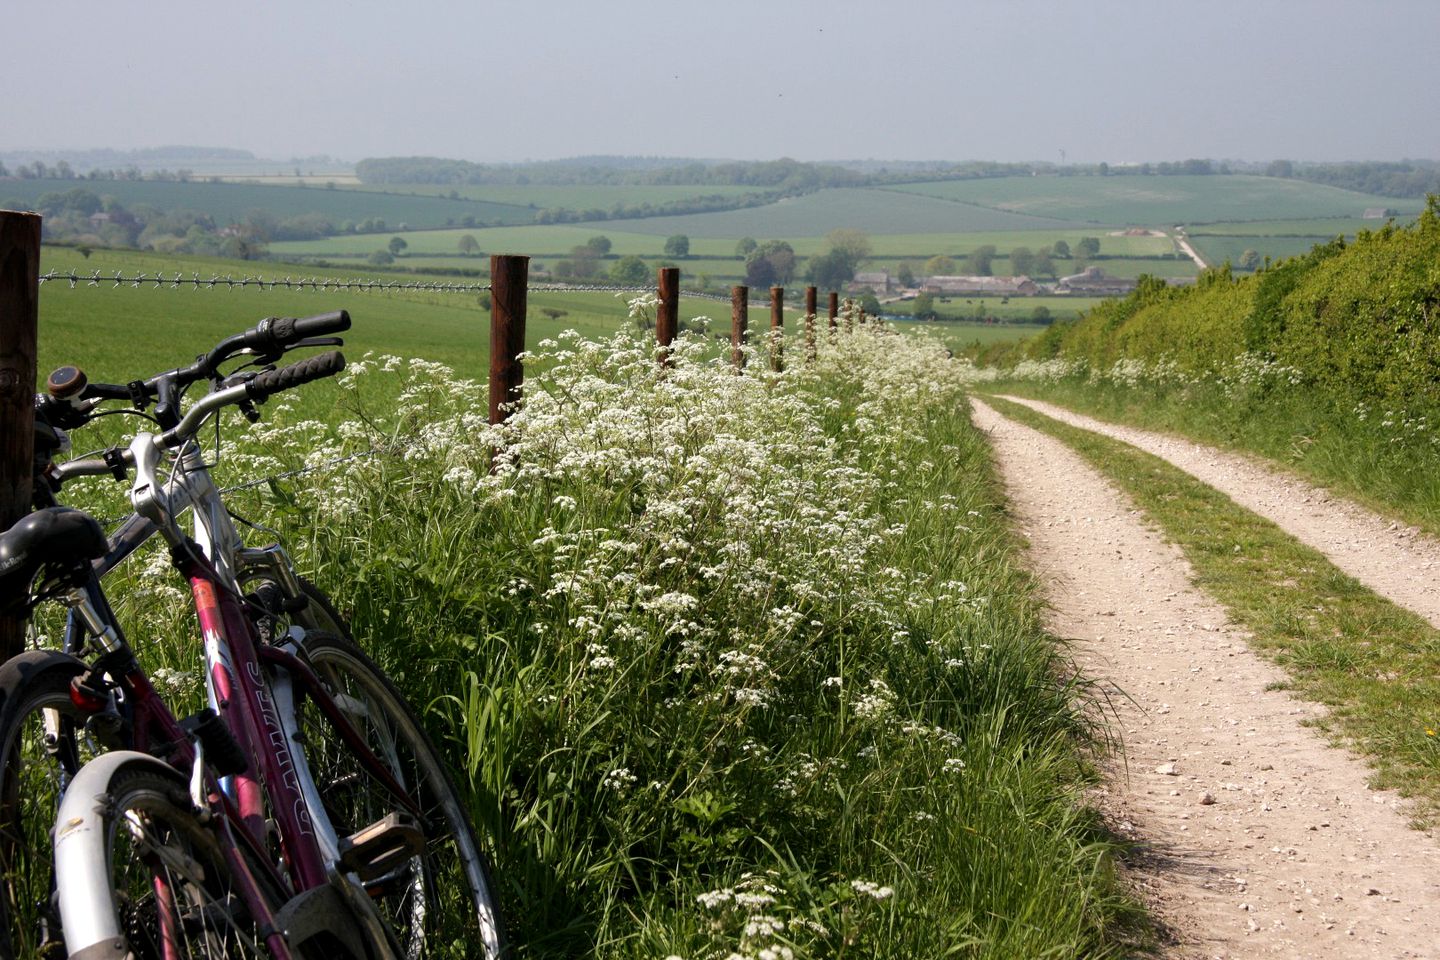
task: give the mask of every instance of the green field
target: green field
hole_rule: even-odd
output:
[[[1377,230],[1385,226],[1387,220],[1351,217],[1243,222],[1225,222],[1197,225],[1186,230],[1191,237],[1214,235],[1290,237],[1311,237],[1327,240],[1337,235],[1353,236],[1360,230]],[[1415,218],[1412,213],[1394,217],[1396,224],[1402,225],[1412,222]]]
[[[403,234],[408,243],[407,256],[458,256],[460,237],[471,234],[486,253],[518,253],[551,258],[565,257],[573,247],[585,244],[591,236],[604,235],[612,241],[612,255],[663,256],[664,239],[670,235],[619,229],[622,223],[635,227],[642,220],[572,225],[545,225],[417,231]],[[1101,231],[1070,228],[1063,230],[876,234],[869,235],[875,258],[924,260],[937,254],[964,256],[981,245],[993,245],[1003,254],[1020,245],[1039,251],[1062,239],[1073,248],[1083,236],[1096,236],[1101,242],[1101,253],[1108,256],[1158,256],[1174,252],[1174,242],[1168,237],[1112,235]],[[389,235],[331,237],[318,240],[273,243],[268,247],[275,256],[334,257],[364,257],[384,247]],[[800,257],[821,253],[827,247],[823,236],[793,236],[759,232],[722,237],[690,236],[691,255],[698,258],[733,257],[737,238],[748,235],[760,240],[786,239]],[[670,221],[687,218],[657,218],[654,222]]]
[[[126,358],[143,357],[154,366],[186,362],[223,337],[250,326],[265,316],[304,316],[342,308],[351,311],[355,327],[345,335],[347,356],[358,357],[369,351],[442,361],[483,380],[488,360],[489,315],[477,293],[408,291],[309,291],[181,288],[81,283],[72,290],[67,282],[53,281],[41,286],[37,368],[41,377],[59,365],[73,363],[86,369],[95,380],[120,383],[156,371],[131,369]],[[103,250],[84,260],[70,248],[46,247],[42,250],[42,271],[136,275],[180,272],[184,275],[277,278],[300,273],[272,264]],[[528,297],[527,342],[532,344],[570,328],[590,337],[604,337],[627,323],[626,298],[603,292],[531,292]],[[709,316],[712,331],[729,331],[729,302],[686,295],[680,302],[680,321]],[[394,279],[403,282],[426,278],[369,271],[329,271],[325,276]],[[769,325],[768,296],[749,311],[752,331]],[[554,320],[543,313],[547,308],[566,312]]]
[[[464,199],[540,209],[557,208],[576,210],[598,209],[608,211],[617,204],[662,203],[708,196],[736,197],[758,192],[760,188],[748,186],[712,185],[561,185],[541,184],[519,185],[355,184],[349,188],[367,192],[382,192],[424,196],[448,197],[453,193]]]
[[[307,214],[321,214],[338,226],[345,221],[383,220],[398,233],[401,223],[411,228],[442,227],[472,217],[481,224],[533,223],[534,211],[524,206],[468,200],[451,200],[442,197],[388,194],[307,186],[273,186],[239,183],[132,181],[36,180],[0,180],[0,207],[31,209],[43,194],[82,188],[102,197],[112,196],[125,208],[149,206],[167,211],[192,210],[206,213],[219,225],[242,221],[253,211],[263,211],[280,220]],[[373,236],[368,239],[383,246],[383,238]]]
[[[573,247],[583,245],[592,237],[603,234],[612,241],[612,255],[619,256],[632,254],[657,257],[663,254],[665,236],[619,230],[609,223],[589,223],[578,225],[540,225],[475,229],[456,229],[421,231],[403,234],[408,244],[407,255],[458,255],[460,238],[467,234],[475,237],[485,253],[510,253],[553,258],[567,256]],[[389,235],[331,237],[319,240],[275,243],[268,248],[276,256],[365,256],[384,247]],[[706,240],[692,237],[690,247],[693,255],[728,256],[734,254],[735,238]]]
[[[1209,223],[1233,220],[1268,220],[1325,217],[1358,217],[1365,208],[1380,206],[1418,213],[1424,201],[1382,198],[1296,180],[1237,175],[1191,176],[1149,176],[1127,175],[1107,177],[1032,177],[914,183],[894,188],[896,192],[968,203],[1016,214],[1096,223],[1168,226],[1181,223]]]
[[[932,199],[875,189],[827,189],[760,207],[714,213],[610,222],[617,229],[658,235],[685,234],[693,238],[784,237],[819,237],[836,228],[856,228],[872,234],[913,233],[967,233],[985,231],[1051,230],[1070,226],[1064,221],[992,209],[961,203],[937,203]]]
[[[1001,298],[969,298],[954,296],[950,297],[936,297],[935,305],[942,318],[936,322],[920,322],[919,326],[927,328],[973,327],[977,330],[1014,331],[1014,335],[994,336],[982,338],[984,344],[995,340],[1018,339],[1039,332],[1043,327],[1026,324],[1038,307],[1046,307],[1054,320],[1074,318],[1102,301],[1098,297],[1044,296]],[[913,308],[913,301],[907,300],[883,304],[887,316],[908,318]],[[1011,326],[972,322],[955,318],[971,314],[981,308],[987,316],[1020,324]]]
[[[1254,249],[1263,256],[1269,256],[1272,260],[1302,255],[1307,252],[1316,244],[1325,242],[1330,238],[1318,237],[1283,237],[1227,236],[1211,235],[1192,237],[1191,243],[1208,264],[1218,265],[1228,259],[1233,264],[1238,262],[1246,249]]]

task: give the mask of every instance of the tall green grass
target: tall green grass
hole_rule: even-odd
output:
[[[1017,556],[982,439],[966,420],[958,365],[927,340],[869,330],[822,344],[815,362],[772,375],[757,355],[745,377],[713,359],[708,341],[683,337],[668,369],[655,364],[652,344],[623,333],[603,342],[568,336],[540,344],[524,407],[505,428],[486,426],[478,387],[427,361],[374,358],[351,365],[334,410],[321,417],[277,403],[248,435],[229,427],[224,468],[250,478],[360,448],[378,454],[231,496],[241,514],[276,526],[313,576],[352,617],[356,634],[402,685],[453,763],[490,847],[520,955],[536,957],[1012,957],[1127,956],[1145,930],[1111,870],[1117,849],[1083,799],[1092,757],[1107,745],[1087,688],[1039,624],[1039,606]],[[144,651],[178,678],[196,653],[183,615],[152,573],[120,596]]]

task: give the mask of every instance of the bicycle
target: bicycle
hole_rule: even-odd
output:
[[[448,947],[498,958],[506,949],[492,882],[456,791],[402,696],[347,635],[331,604],[297,575],[281,547],[244,548],[194,438],[209,416],[232,404],[253,417],[255,402],[340,370],[344,359],[332,352],[277,370],[268,367],[290,348],[331,345],[313,336],[349,327],[343,312],[298,321],[271,320],[223,342],[191,366],[123,386],[90,383],[71,367],[52,375],[46,413],[64,426],[87,422],[104,400],[153,401],[162,434],[143,433],[100,457],[47,466],[44,472],[52,488],[79,476],[134,473],[130,497],[136,512],[98,552],[92,530],[48,541],[61,554],[46,567],[35,599],[58,595],[71,609],[65,651],[33,651],[0,669],[0,746],[7,774],[17,729],[41,715],[61,800],[54,843],[60,922],[71,956],[171,955],[191,939],[204,951],[279,957],[342,950],[354,956],[423,956]],[[190,585],[203,634],[209,711],[177,721],[140,668],[100,588],[99,577],[158,531]],[[466,891],[461,910],[434,910],[442,875]],[[223,375],[219,365],[237,355],[256,356],[266,370]],[[212,392],[180,413],[185,388],[204,379]],[[180,530],[176,520],[188,508],[196,515],[194,540]],[[58,529],[85,525],[48,507]],[[100,744],[133,748],[105,753],[75,769]],[[170,475],[163,482],[158,473],[170,450]]]

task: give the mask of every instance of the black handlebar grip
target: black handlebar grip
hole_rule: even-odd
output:
[[[292,344],[309,337],[347,330],[352,326],[348,311],[340,310],[305,318],[272,317],[262,320],[255,328],[243,335],[243,346],[262,351],[280,351]]]
[[[296,339],[342,332],[351,329],[351,318],[345,309],[293,320]]]
[[[259,374],[246,384],[246,392],[249,399],[258,401],[276,393],[316,380],[335,375],[345,368],[344,356],[337,351],[329,351],[305,359],[289,366]]]
[[[60,400],[67,400],[78,397],[88,384],[88,379],[84,371],[75,366],[67,365],[58,368],[49,374],[46,384],[46,390],[50,396]]]

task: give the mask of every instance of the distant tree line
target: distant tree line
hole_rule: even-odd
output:
[[[1266,175],[1285,178],[1293,178],[1374,195],[1401,198],[1420,198],[1440,192],[1440,164],[1434,161],[1356,162],[1321,164],[1278,160],[1270,163],[1264,171]]]

